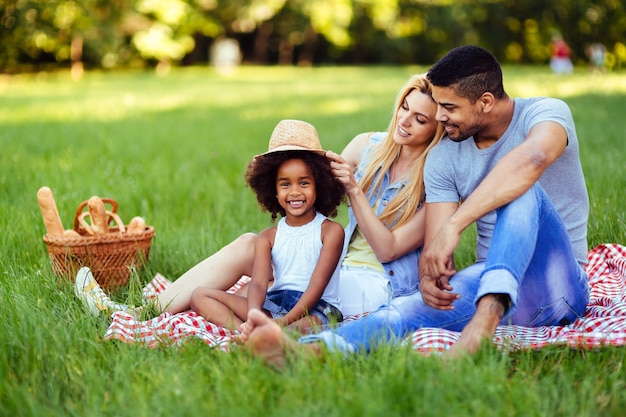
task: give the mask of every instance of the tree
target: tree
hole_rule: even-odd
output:
[[[608,68],[620,68],[625,62],[623,31],[626,19],[623,0],[527,0],[522,2],[514,0],[182,0],[0,0],[0,72],[74,67],[74,74],[80,74],[81,67],[114,68],[119,66],[155,64],[158,69],[167,69],[170,65],[207,63],[209,46],[216,40],[223,37],[236,39],[242,47],[245,61],[262,64],[273,63],[309,65],[320,62],[357,64],[361,63],[430,64],[450,48],[463,44],[477,44],[488,48],[504,63],[546,64],[549,59],[549,44],[552,31],[559,30],[572,49],[573,58],[580,66],[588,59],[586,52],[589,44],[599,42],[606,46]]]

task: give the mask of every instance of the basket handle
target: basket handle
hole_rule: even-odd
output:
[[[79,232],[78,231],[80,225],[89,235],[93,236],[96,234],[92,227],[85,219],[90,216],[88,212],[85,212],[80,214],[77,218],[77,225],[75,225],[75,231]],[[126,233],[126,228],[118,214],[107,210],[107,225],[113,221],[118,225],[119,231],[121,233]]]
[[[88,212],[82,212],[88,203],[88,199],[79,204],[76,211],[74,221],[74,229],[77,233],[79,230],[79,226],[81,226],[86,230],[89,235],[95,235],[95,231],[93,229],[85,220],[85,218],[90,216]],[[125,227],[119,216],[117,214],[118,204],[116,200],[109,198],[101,198],[104,204],[111,204],[111,209],[106,211],[107,217],[107,225],[113,220],[118,224],[120,232],[125,233]]]

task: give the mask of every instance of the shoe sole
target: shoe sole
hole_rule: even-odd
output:
[[[82,267],[78,272],[75,278],[74,292],[77,298],[82,301],[82,303],[93,316],[99,316],[100,311],[97,306],[84,291],[84,286],[85,288],[88,276],[92,273],[88,267]]]

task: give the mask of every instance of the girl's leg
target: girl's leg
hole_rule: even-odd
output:
[[[219,290],[204,287],[194,290],[190,298],[190,303],[191,309],[202,316],[209,321],[219,326],[235,330],[239,329],[240,325],[246,320],[248,308],[247,298],[232,294]]]
[[[196,288],[206,287],[225,291],[231,287],[244,275],[251,276],[254,256],[254,246],[256,239],[256,235],[252,233],[246,233],[241,236],[187,271],[176,280],[163,292],[157,298],[157,308],[164,312],[177,313],[189,309],[191,295]]]

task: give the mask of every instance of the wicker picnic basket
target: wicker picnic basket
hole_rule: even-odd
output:
[[[103,202],[111,205],[111,210],[107,212],[107,219],[110,223],[117,223],[117,226],[110,226],[108,234],[93,234],[89,224],[84,221],[90,215],[84,211],[88,201],[83,202],[78,206],[74,221],[74,229],[80,236],[75,237],[44,235],[43,240],[46,245],[53,271],[59,279],[69,279],[72,283],[78,270],[84,266],[89,266],[97,282],[108,292],[128,283],[132,269],[141,269],[147,262],[150,248],[155,232],[153,227],[146,225],[144,230],[126,234],[126,227],[117,214],[118,204],[114,199],[102,198]]]

